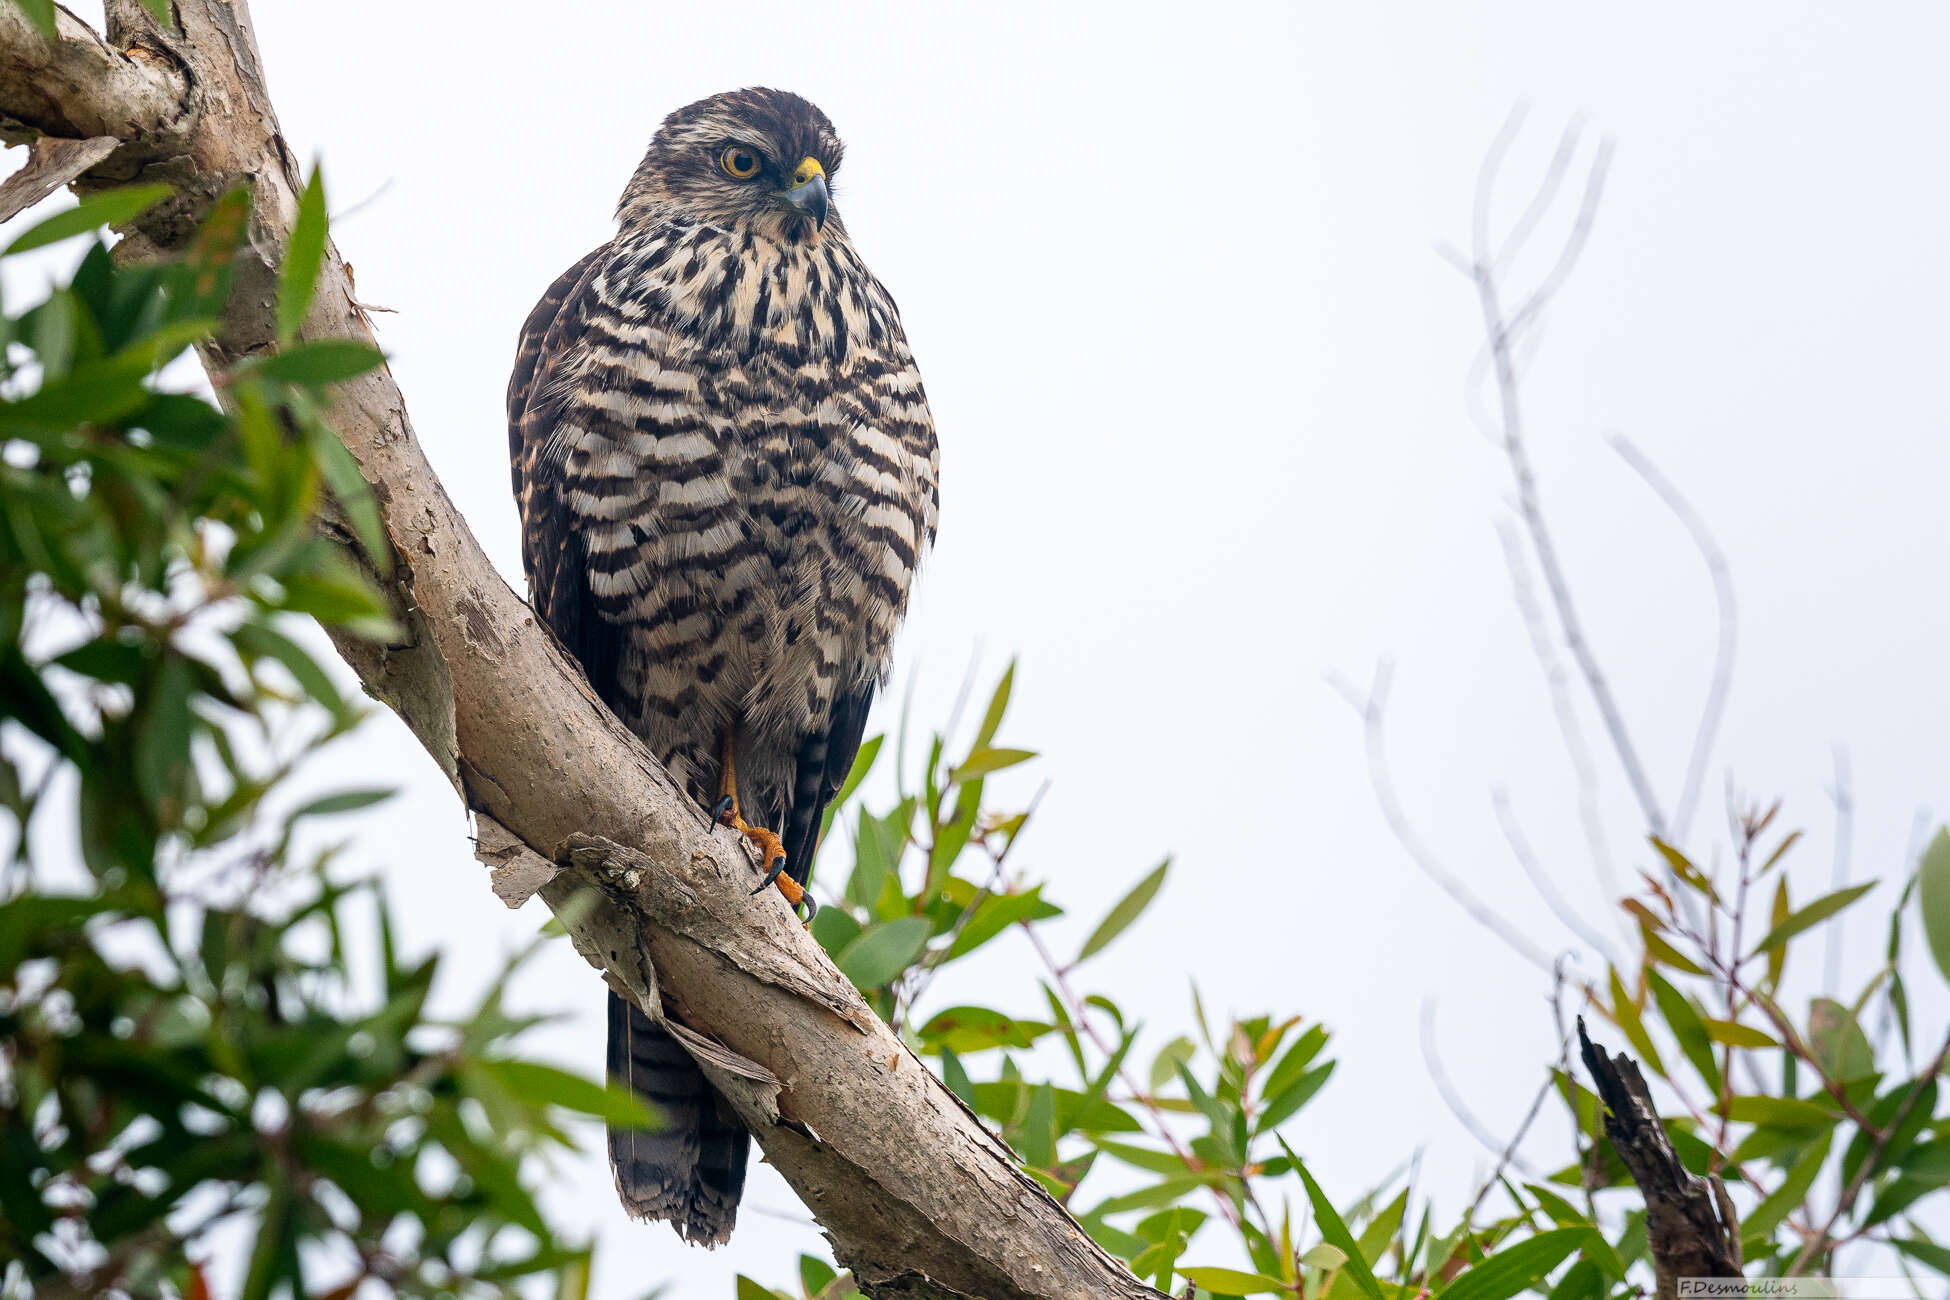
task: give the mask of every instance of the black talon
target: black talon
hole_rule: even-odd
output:
[[[802,896],[806,909],[804,924],[810,926],[819,909],[819,905],[815,901],[809,890],[805,890]]]
[[[786,856],[782,853],[772,859],[770,866],[761,882],[751,893],[755,896],[774,884],[784,869]]]
[[[734,806],[733,796],[727,794],[719,800],[712,814],[712,826],[717,826],[729,824],[730,815]]]

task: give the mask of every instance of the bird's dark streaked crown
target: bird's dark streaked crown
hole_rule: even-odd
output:
[[[837,213],[825,216],[825,190],[841,164],[844,148],[829,118],[815,104],[792,92],[766,88],[750,88],[716,95],[675,110],[664,119],[619,203],[618,218],[626,229],[651,222],[677,220],[755,228],[768,233],[789,234],[811,226],[810,218],[782,199],[796,190],[803,194],[802,180],[813,171],[805,166],[809,159],[818,164],[822,220],[836,224]],[[750,150],[760,167],[756,175],[742,179],[728,173],[721,162],[727,149],[736,146]]]

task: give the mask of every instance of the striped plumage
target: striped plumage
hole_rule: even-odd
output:
[[[824,113],[787,92],[747,89],[681,108],[664,121],[619,206],[619,234],[559,277],[526,322],[509,391],[511,462],[533,603],[608,703],[703,805],[717,799],[722,738],[733,731],[739,800],[748,821],[779,831],[793,878],[808,874],[823,810],[851,765],[920,556],[933,537],[937,508],[935,439],[923,389],[891,298],[866,268],[825,199],[842,150]],[[611,1134],[611,1160],[625,1207],[638,1216],[670,1220],[687,1239],[715,1244],[730,1234],[749,1141],[675,1042],[611,994],[609,1066],[665,1112],[664,1131]]]

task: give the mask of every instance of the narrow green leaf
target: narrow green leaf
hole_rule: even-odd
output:
[[[884,742],[884,735],[874,735],[862,744],[856,754],[848,774],[832,802],[831,807],[837,807],[846,803],[871,770]]]
[[[1874,1073],[1874,1053],[1866,1035],[1848,1008],[1831,998],[1817,997],[1811,1003],[1808,1035],[1810,1048],[1818,1063],[1829,1078],[1847,1084]]]
[[[1185,1266],[1178,1269],[1179,1274],[1199,1287],[1217,1296],[1230,1297],[1245,1297],[1286,1292],[1289,1288],[1279,1279],[1222,1267]]]
[[[1076,960],[1080,962],[1094,955],[1109,944],[1138,918],[1160,890],[1170,865],[1170,859],[1166,859],[1142,880],[1116,905],[1085,942]]]
[[[312,300],[325,252],[327,219],[322,175],[315,166],[300,199],[298,213],[288,240],[284,262],[280,269],[276,318],[279,342],[284,343],[292,339],[303,322]]]
[[[992,895],[982,901],[948,950],[945,960],[952,960],[973,951],[998,935],[1010,926],[1029,917],[1043,906],[1039,885],[1021,893]]]
[[[302,817],[331,815],[354,811],[372,806],[393,796],[397,792],[392,789],[370,789],[341,792],[315,799],[297,809],[291,816],[293,821]]]
[[[1658,837],[1654,836],[1649,840],[1667,863],[1677,877],[1708,898],[1717,901],[1718,896],[1711,882],[1697,866],[1681,851]]]
[[[1050,1083],[1044,1082],[1031,1090],[1029,1105],[1015,1142],[1025,1165],[1032,1169],[1049,1169],[1055,1164],[1057,1139],[1054,1089]]]
[[[539,1103],[597,1117],[612,1125],[634,1128],[654,1127],[656,1122],[645,1102],[629,1088],[603,1084],[539,1062],[516,1060],[488,1060],[480,1065],[512,1095],[532,1104]]]
[[[835,956],[862,933],[863,925],[842,906],[821,906],[811,924],[811,933],[830,956]]]
[[[1306,1029],[1293,1043],[1286,1053],[1261,1079],[1261,1095],[1269,1096],[1277,1094],[1302,1075],[1329,1040],[1329,1032],[1323,1024],[1315,1024]]]
[[[1317,1224],[1322,1238],[1342,1251],[1348,1258],[1342,1275],[1351,1277],[1357,1286],[1372,1300],[1383,1300],[1380,1286],[1352,1233],[1298,1156],[1283,1138],[1278,1140],[1281,1148],[1302,1180],[1314,1209]]]
[[[1771,928],[1755,947],[1754,954],[1767,952],[1785,943],[1791,938],[1833,916],[1875,888],[1878,882],[1872,881],[1829,894],[1795,912]]]
[[[366,343],[348,339],[326,339],[291,346],[265,358],[253,368],[258,375],[279,382],[311,387],[319,387],[353,378],[381,365],[385,358],[380,350]]]
[[[1554,1268],[1595,1234],[1589,1228],[1561,1228],[1547,1231],[1525,1239],[1484,1259],[1463,1273],[1439,1293],[1448,1300],[1506,1300],[1539,1284]]]
[[[1717,1095],[1721,1089],[1721,1074],[1713,1053],[1712,1041],[1699,1012],[1690,1000],[1656,971],[1648,971],[1648,981],[1659,1009],[1684,1054],[1706,1083],[1710,1093]]]
[[[230,633],[233,644],[247,660],[270,659],[284,667],[310,699],[322,703],[335,715],[343,715],[348,709],[330,677],[314,658],[283,633],[263,622],[245,622]]]
[[[1756,1095],[1731,1098],[1727,1117],[1737,1122],[1751,1123],[1789,1130],[1811,1130],[1831,1126],[1836,1122],[1836,1114],[1813,1102],[1793,1098]]]
[[[16,0],[20,8],[35,28],[48,40],[57,40],[57,27],[55,0]]]
[[[802,1286],[807,1296],[818,1296],[820,1292],[837,1278],[838,1274],[832,1266],[815,1256],[802,1254],[800,1258],[799,1267]]]
[[[1770,910],[1770,925],[1780,925],[1791,915],[1787,878],[1784,873],[1777,881],[1777,886]],[[1767,957],[1767,983],[1769,988],[1779,990],[1789,949],[1785,945],[1769,950]]]
[[[1924,852],[1920,865],[1918,894],[1925,935],[1935,963],[1946,980],[1950,980],[1950,829],[1939,829]]]
[[[1154,1092],[1177,1075],[1179,1066],[1190,1061],[1196,1052],[1196,1046],[1188,1037],[1179,1036],[1160,1049],[1151,1066],[1149,1077],[1150,1085]]]
[[[1295,1082],[1280,1093],[1267,1098],[1266,1108],[1255,1121],[1254,1129],[1257,1134],[1271,1131],[1307,1104],[1326,1082],[1336,1067],[1337,1062],[1331,1060],[1305,1072]]]
[[[953,770],[954,781],[965,782],[1025,762],[1036,757],[1035,751],[981,747],[972,751],[964,761]]]
[[[836,965],[860,990],[869,991],[884,986],[899,975],[919,957],[931,933],[931,923],[924,917],[909,916],[875,924],[867,928],[834,958]]]
[[[1617,970],[1613,968],[1610,972],[1610,984],[1612,995],[1611,1015],[1641,1058],[1641,1063],[1649,1068],[1657,1075],[1665,1075],[1665,1068],[1643,1024],[1633,998],[1624,986]]]
[[[1749,1257],[1763,1253],[1776,1228],[1805,1200],[1818,1175],[1830,1149],[1833,1135],[1832,1130],[1822,1134],[1793,1164],[1779,1186],[1748,1213],[1740,1224],[1745,1254]]]
[[[974,1086],[956,1054],[951,1048],[942,1049],[942,1081],[970,1110],[974,1109],[976,1095]]]
[[[1929,1240],[1914,1238],[1890,1237],[1890,1244],[1898,1250],[1939,1273],[1950,1275],[1950,1249]]]
[[[1777,1048],[1781,1045],[1773,1036],[1758,1028],[1735,1021],[1707,1018],[1702,1021],[1708,1035],[1713,1041],[1739,1048]]]
[[[993,692],[980,727],[973,743],[972,750],[984,750],[991,744],[1001,724],[1011,696],[1016,663],[1012,659]]]
[[[1049,1025],[1033,1021],[1019,1021],[1000,1011],[971,1005],[948,1008],[932,1017],[920,1031],[921,1039],[930,1049],[949,1048],[961,1055],[999,1047],[1026,1048],[1049,1029]]]
[[[133,219],[157,202],[173,193],[173,187],[163,184],[144,184],[103,191],[84,198],[75,207],[43,220],[23,233],[7,247],[5,255],[9,256],[48,245],[79,235],[91,233],[104,225],[119,225]]]

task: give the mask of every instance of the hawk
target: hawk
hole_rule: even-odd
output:
[[[894,302],[857,253],[832,199],[843,148],[827,115],[795,93],[749,88],[689,104],[664,119],[618,205],[618,234],[558,277],[524,323],[508,395],[511,467],[533,605],[608,704],[701,805],[761,846],[772,882],[797,906],[811,868],[823,813],[852,765],[918,562],[936,533],[938,456],[931,416]],[[657,1132],[610,1130],[609,1153],[620,1199],[634,1217],[670,1221],[683,1238],[712,1246],[728,1239],[743,1186],[750,1137],[681,1047],[632,1004],[608,994],[608,1070],[648,1100],[665,1121]]]

